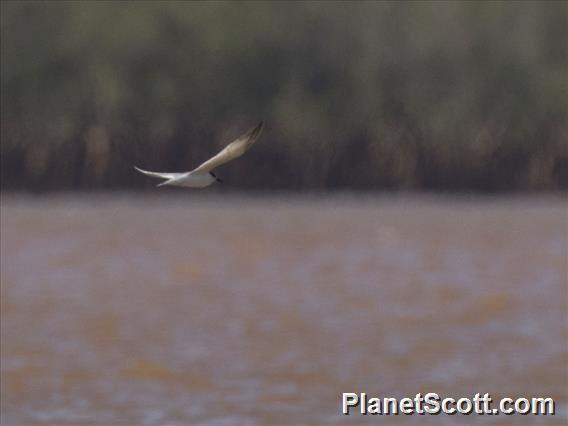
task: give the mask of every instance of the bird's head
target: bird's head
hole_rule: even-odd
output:
[[[223,183],[224,181],[216,176],[213,172],[210,172],[210,175],[214,178],[216,182]]]

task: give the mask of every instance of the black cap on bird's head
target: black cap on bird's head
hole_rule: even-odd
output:
[[[216,182],[223,183],[224,181],[216,176],[213,172],[208,173],[214,178]]]

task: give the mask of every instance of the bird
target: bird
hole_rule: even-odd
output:
[[[244,154],[256,141],[259,137],[264,126],[262,120],[257,126],[251,129],[230,143],[216,155],[212,157],[191,171],[176,173],[167,173],[147,171],[135,166],[134,167],[137,171],[151,177],[164,179],[166,180],[157,185],[158,187],[163,186],[174,186],[196,188],[202,188],[210,186],[215,182],[223,183],[223,180],[218,177],[212,170],[219,166],[237,158]]]

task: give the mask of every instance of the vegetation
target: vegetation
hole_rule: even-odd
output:
[[[245,188],[325,189],[405,189],[490,191],[567,189],[568,183],[568,2],[201,2],[1,1],[1,173],[3,189],[119,188],[151,184],[131,169],[133,164],[153,170],[187,170],[216,152],[224,144],[264,118],[267,127],[261,140],[245,158],[226,166],[219,174]]]

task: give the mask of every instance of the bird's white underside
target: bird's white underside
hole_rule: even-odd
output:
[[[232,142],[216,155],[203,163],[192,171],[179,173],[167,173],[147,171],[139,168],[135,166],[134,168],[145,175],[166,180],[157,186],[177,186],[199,188],[210,186],[216,179],[210,172],[220,166],[243,155],[254,143],[258,139],[263,127],[262,121],[260,124]]]

